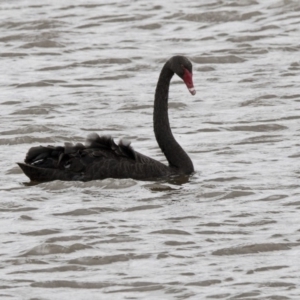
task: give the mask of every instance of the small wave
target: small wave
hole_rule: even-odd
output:
[[[92,248],[92,247],[82,244],[78,243],[68,246],[64,246],[53,244],[45,244],[39,245],[34,247],[30,250],[21,255],[22,256],[24,257],[36,255],[47,255],[56,254],[71,253],[76,251],[81,250]]]
[[[52,131],[49,127],[41,125],[29,125],[25,126],[19,127],[17,129],[4,131],[0,132],[0,135],[5,135],[22,134],[30,134],[38,132],[52,132]]]
[[[150,234],[158,234],[175,235],[192,235],[189,232],[181,230],[175,229],[163,229],[165,230],[161,230],[150,232]]]
[[[224,64],[241,63],[246,61],[246,59],[233,55],[226,55],[224,56],[205,56],[195,57],[191,57],[191,60],[199,64]]]
[[[103,207],[91,207],[93,208],[83,209],[77,209],[70,211],[62,213],[56,213],[52,215],[59,216],[82,216],[95,214],[99,214],[105,212],[112,212],[116,211],[115,209]]]
[[[120,179],[106,178],[108,179],[100,180],[96,180],[87,182],[75,181],[59,181],[59,180],[43,183],[40,184],[40,187],[45,190],[53,191],[57,190],[63,190],[67,188],[74,189],[80,188],[81,189],[88,188],[86,189],[94,188],[118,190],[121,189],[126,189],[136,185],[138,183],[134,180],[130,179]]]
[[[105,256],[90,256],[82,257],[75,259],[69,260],[69,264],[88,265],[93,266],[110,264],[118,262],[124,262],[132,260],[136,260],[149,258],[151,256],[148,254],[144,254],[138,255],[131,253],[127,253],[129,254],[124,254]]]
[[[23,44],[20,48],[26,48],[24,49],[31,48],[36,48],[34,47],[41,48],[60,48],[65,46],[61,43],[49,40],[45,40],[45,41],[32,42]]]
[[[277,251],[290,250],[291,248],[299,245],[299,243],[264,243],[262,244],[255,244],[242,246],[227,248],[221,249],[214,251],[213,251],[212,255],[216,255],[220,256],[227,255],[237,255],[252,254],[266,252]]]
[[[232,131],[242,131],[259,132],[264,132],[275,131],[279,131],[284,130],[289,128],[287,127],[282,125],[276,124],[261,124],[257,125],[249,125],[233,126],[225,129]]]
[[[13,145],[24,144],[43,143],[55,143],[55,139],[51,137],[40,138],[40,137],[25,136],[21,136],[21,137],[10,138],[0,139],[0,145]]]

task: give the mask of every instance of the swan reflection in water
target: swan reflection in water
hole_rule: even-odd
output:
[[[95,133],[88,135],[85,145],[78,143],[75,145],[66,142],[64,146],[39,146],[30,148],[25,159],[25,163],[17,163],[23,171],[32,181],[41,182],[56,180],[73,181],[86,181],[109,178],[130,178],[138,180],[147,180],[179,178],[186,178],[194,172],[193,163],[187,154],[174,138],[170,127],[168,115],[168,97],[170,82],[174,74],[177,74],[184,82],[192,95],[196,93],[193,83],[192,74],[192,64],[185,56],[173,56],[164,65],[159,76],[155,93],[153,122],[155,136],[158,144],[168,161],[168,166],[161,163],[136,151],[132,148],[127,140],[121,140],[117,145],[110,136],[100,136]]]

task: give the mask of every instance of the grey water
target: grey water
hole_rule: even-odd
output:
[[[270,299],[275,300],[300,299],[300,184],[300,87],[300,2],[289,0],[256,0],[118,1],[53,1],[16,0],[0,2],[0,59],[1,63],[0,191],[0,299]],[[174,136],[191,157],[196,171],[187,183],[160,181],[153,182],[108,179],[83,183],[56,181],[33,185],[15,164],[24,160],[27,151],[31,146],[83,141],[89,133],[110,134],[117,140],[124,138],[130,139],[135,150],[166,163],[154,137],[152,123],[154,91],[161,67],[168,58],[178,54],[187,56],[193,62],[194,84],[198,94],[192,97],[180,79],[174,77],[170,89],[169,117]]]

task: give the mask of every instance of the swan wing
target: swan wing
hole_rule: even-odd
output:
[[[64,146],[40,146],[30,148],[25,159],[25,163],[19,163],[20,167],[27,176],[33,181],[39,181],[37,182],[56,180],[79,180],[86,181],[98,179],[113,178],[121,178],[146,179],[155,178],[165,176],[169,168],[163,164],[139,153],[133,150],[128,141],[121,141],[117,145],[110,136],[100,136],[97,134],[90,134],[87,139],[85,145],[79,143],[74,145],[66,142]]]

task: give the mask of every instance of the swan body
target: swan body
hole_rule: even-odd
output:
[[[193,96],[196,92],[193,85],[192,76],[192,64],[185,56],[174,56],[166,62],[161,71],[158,81],[155,94],[153,122],[156,139],[162,151],[169,162],[169,166],[163,164],[134,150],[130,145],[130,141],[122,140],[117,145],[110,136],[100,136],[95,133],[88,135],[85,145],[78,143],[75,145],[66,142],[64,146],[39,146],[30,148],[26,156],[24,163],[18,163],[23,172],[29,177],[31,181],[41,182],[55,180],[73,181],[75,180],[86,181],[109,178],[130,178],[140,180],[151,180],[168,177],[176,175],[190,175],[194,170],[192,162],[190,158],[177,142],[173,136],[170,126],[168,116],[168,96],[170,81],[175,73],[184,81]]]

